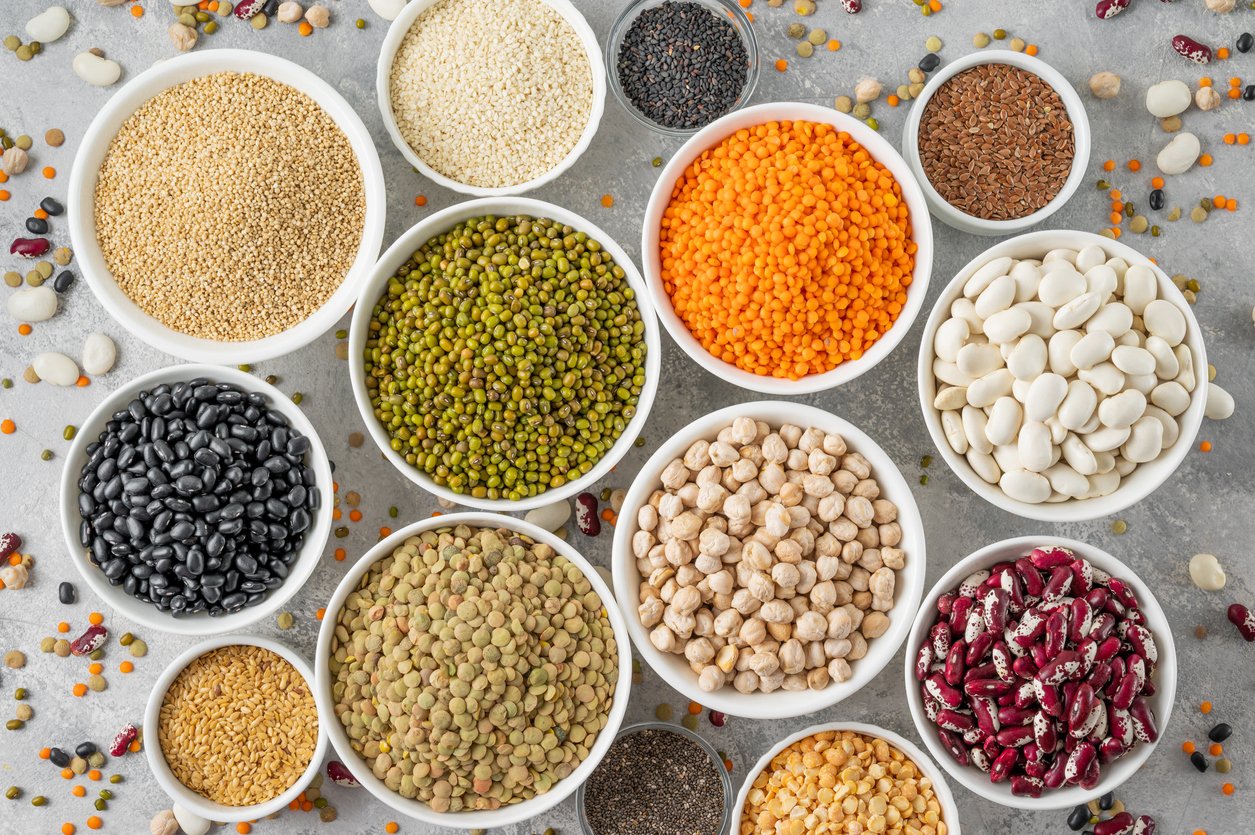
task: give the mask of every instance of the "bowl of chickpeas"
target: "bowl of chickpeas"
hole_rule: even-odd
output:
[[[691,700],[731,715],[761,719],[793,718],[832,706],[860,690],[888,663],[904,640],[922,593],[926,560],[922,521],[908,483],[886,453],[873,440],[850,423],[823,410],[802,404],[769,401],[736,405],[701,417],[669,438],[642,468],[626,495],[615,531],[612,560],[616,596],[625,610],[628,634],[647,663],[671,686]]]
[[[962,835],[957,806],[939,768],[915,745],[892,731],[865,723],[839,722],[813,726],[784,739],[760,758],[742,785],[734,807],[732,835],[800,835],[813,832],[917,832],[923,835]]]

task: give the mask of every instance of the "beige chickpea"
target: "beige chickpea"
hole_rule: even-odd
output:
[[[868,591],[871,572],[858,566],[853,566],[848,582],[855,591]]]
[[[865,549],[874,548],[878,548],[880,544],[879,529],[873,525],[859,530],[855,540],[860,543]]]
[[[809,669],[825,667],[828,659],[824,652],[824,640],[817,640],[805,644],[807,669]]]
[[[898,513],[898,508],[894,503],[886,499],[877,499],[873,501],[873,520],[879,525],[886,525],[896,521]]]
[[[811,517],[810,512],[803,506],[799,504],[787,508],[789,515],[789,525],[791,530],[794,529],[804,528],[809,524]]]
[[[765,462],[778,465],[787,460],[789,448],[778,433],[770,433],[762,440],[761,451]]]
[[[820,497],[805,492],[805,480],[804,478],[802,484],[804,492],[803,498],[800,506],[806,508],[813,520],[815,520],[818,508]],[[810,527],[810,522],[807,526]]]
[[[837,434],[827,433],[824,437],[821,446],[822,450],[827,454],[839,459],[846,454],[847,449],[847,445],[843,437]]]
[[[741,456],[742,460],[747,460],[753,463],[755,467],[760,469],[763,465],[765,460],[761,451],[761,447],[757,444],[750,444],[740,447],[739,452]]]
[[[873,516],[873,508],[870,500],[865,497],[855,495],[848,498],[845,505],[845,517],[855,524],[860,530],[871,526]]]
[[[890,618],[881,611],[872,611],[866,615],[861,626],[860,631],[866,639],[874,639],[883,635],[887,630],[890,624]]]
[[[832,610],[828,613],[826,619],[828,625],[827,636],[834,639],[842,639],[847,637],[856,626],[847,610],[843,607]]]
[[[805,527],[798,528],[790,532],[789,540],[797,543],[801,551],[803,557],[810,556],[815,550],[816,530],[822,532],[825,527],[813,518]]]
[[[638,605],[638,613],[642,626],[649,629],[657,625],[661,620],[665,606],[659,597],[650,597]]]
[[[895,570],[902,570],[905,566],[905,552],[895,547],[881,547],[882,560],[885,566]]]
[[[733,609],[728,609],[721,612],[715,617],[713,627],[714,634],[722,637],[729,638],[738,634],[744,621],[740,613]]]
[[[717,466],[724,468],[732,466],[736,461],[740,460],[740,454],[738,449],[731,444],[721,441],[715,443],[710,445],[708,452],[710,461]]]
[[[715,651],[709,640],[704,637],[698,637],[687,642],[684,647],[683,653],[686,659],[692,663],[704,664],[714,659]]]
[[[722,512],[730,521],[738,519],[748,519],[751,514],[751,503],[745,496],[739,495],[729,495],[725,501],[722,508]]]
[[[815,561],[817,576],[820,581],[831,581],[836,575],[837,567],[841,562],[839,555],[823,553],[824,537],[821,537],[817,542],[816,547],[817,555]]]
[[[696,507],[705,513],[714,513],[722,507],[728,495],[728,491],[720,484],[714,483],[700,487],[695,502]]]
[[[640,575],[647,577],[655,568],[648,557],[641,558],[637,558],[636,561],[637,570]]]
[[[657,625],[650,633],[650,641],[659,651],[670,653],[675,651],[678,646],[678,640],[675,634],[665,625]]]
[[[865,612],[852,603],[848,603],[841,607],[845,610],[850,617],[853,623],[854,629],[858,629],[861,625]]]
[[[729,425],[719,431],[716,437],[716,441],[725,444],[732,445],[735,443],[733,435],[733,428]]]
[[[841,469],[832,474],[831,478],[838,492],[844,495],[849,495],[853,490],[859,481],[859,478],[849,471],[844,469]]]
[[[781,562],[774,565],[771,570],[771,579],[779,586],[787,589],[791,589],[795,587],[801,578],[800,572],[796,566],[790,563]]]
[[[784,679],[781,685],[782,690],[793,692],[801,692],[807,690],[806,678],[804,674],[799,672],[791,675],[785,675]]]
[[[831,678],[826,667],[821,667],[810,668],[806,674],[807,688],[813,690],[822,690],[828,686],[831,681]]]
[[[759,691],[765,693],[770,693],[780,689],[785,678],[784,672],[777,670],[769,675],[759,675]]]
[[[852,671],[848,662],[843,658],[834,658],[829,663],[827,667],[827,672],[832,682],[841,683],[846,681],[852,676]]]
[[[731,595],[734,583],[732,574],[726,568],[709,575],[708,580],[709,587],[714,594],[719,595]]]
[[[755,646],[761,644],[766,638],[766,623],[761,618],[755,617],[745,619],[738,633],[738,637],[742,643],[748,646]]]
[[[782,643],[778,656],[781,670],[787,675],[792,675],[802,672],[805,668],[806,657],[804,649],[800,641],[791,638]]]
[[[827,621],[823,614],[816,611],[808,611],[797,617],[794,623],[794,634],[797,639],[808,642],[821,640],[825,637],[827,630]]]
[[[797,441],[796,448],[807,454],[816,449],[821,449],[822,441],[825,434],[823,430],[812,427],[805,430]]]
[[[770,494],[777,494],[782,486],[786,483],[786,478],[784,468],[778,463],[768,463],[761,470],[758,475],[759,484]]]
[[[741,562],[753,569],[759,571],[768,571],[773,562],[771,551],[758,540],[751,539],[743,542]]]
[[[727,531],[730,537],[737,538],[742,538],[748,536],[754,532],[754,526],[748,517],[729,521]]]
[[[731,607],[744,616],[756,613],[761,607],[762,601],[758,599],[750,592],[748,588],[739,588],[732,596]]]
[[[671,607],[678,615],[688,615],[694,612],[701,603],[701,595],[696,587],[690,585],[682,587],[674,594],[670,602]]]
[[[876,548],[868,548],[864,550],[862,555],[858,561],[858,566],[868,571],[875,572],[883,566],[883,562],[880,549]]]
[[[728,593],[724,593],[714,592],[709,602],[716,611],[722,611],[732,607],[732,595]]]
[[[751,507],[750,516],[750,520],[757,528],[761,529],[765,528],[767,513],[776,502],[768,500],[760,500]]]
[[[841,557],[842,561],[848,564],[852,564],[856,563],[861,559],[864,549],[862,543],[856,540],[843,543],[841,550]]]
[[[804,491],[800,483],[794,482],[788,482],[782,486],[778,494],[780,503],[787,507],[791,508],[800,505],[801,502],[805,495]]]
[[[696,538],[702,530],[702,519],[698,514],[691,511],[685,511],[669,522],[669,531],[671,535],[681,540],[690,540]]]
[[[693,481],[701,488],[714,484],[721,485],[724,473],[722,469],[711,463],[699,470]]]
[[[649,551],[657,542],[654,536],[647,530],[639,530],[632,536],[632,551],[633,555],[639,558],[648,555]]]
[[[807,474],[802,481],[802,488],[806,496],[822,499],[832,496],[836,489],[829,477],[817,474]],[[829,522],[832,519],[824,519]],[[816,510],[821,506],[817,505]]]
[[[878,482],[870,478],[862,478],[855,486],[851,492],[851,495],[864,497],[869,500],[874,500],[880,495],[880,488]]]
[[[642,505],[637,514],[637,524],[640,531],[651,532],[655,529],[658,523],[658,515],[656,506],[652,504],[647,503]]]
[[[684,502],[677,494],[669,493],[660,500],[658,507],[658,513],[662,521],[664,530],[670,536],[670,522],[685,512]],[[662,533],[658,534],[660,540],[662,537]]]
[[[851,602],[854,591],[847,579],[850,575],[847,573],[841,578],[833,581],[835,595],[834,602],[837,607],[845,606]],[[842,569],[847,572],[852,570],[851,566],[842,563]]]
[[[733,680],[733,686],[740,693],[747,694],[755,692],[759,687],[759,676],[751,670],[743,670],[737,674]]]
[[[692,508],[696,507],[698,496],[700,492],[700,487],[694,482],[688,482],[675,493],[680,499],[684,508]]]
[[[753,505],[757,504],[770,497],[767,491],[762,486],[758,479],[754,479],[739,486],[735,492],[743,496]]]
[[[673,567],[666,565],[656,569],[649,575],[648,584],[659,594],[668,581],[674,577],[675,572]]]
[[[692,567],[703,575],[711,575],[721,570],[723,565],[722,560],[718,556],[709,554],[699,551],[693,562]]]
[[[745,585],[745,590],[761,603],[765,604],[775,599],[775,585],[767,574],[757,571],[751,574],[748,581]]]
[[[865,611],[871,607],[873,597],[870,591],[856,591],[852,598],[852,604],[860,610]]]
[[[725,673],[729,673],[734,670],[740,653],[738,649],[734,646],[726,644],[718,650],[715,659],[715,665]]]
[[[822,448],[818,447],[808,452],[808,469],[811,474],[827,477],[835,470],[838,459],[826,453]]]
[[[778,537],[783,537],[787,535],[791,526],[791,518],[788,508],[778,503],[772,502],[767,504],[763,517],[763,524],[769,534]]]
[[[726,674],[715,665],[709,665],[702,669],[698,679],[698,685],[705,692],[713,692],[723,687],[726,681]]]
[[[787,624],[792,622],[794,615],[792,607],[784,600],[773,599],[763,603],[762,607],[758,614],[767,624]],[[664,622],[666,617],[664,612]]]
[[[874,597],[872,607],[878,611],[886,611],[892,607],[896,581],[896,576],[893,569],[883,566],[872,575],[869,584],[869,589]]]
[[[794,539],[789,538],[780,540],[773,549],[776,559],[783,563],[791,565],[796,565],[801,562],[803,554],[802,545]]]
[[[673,606],[669,606],[664,610],[663,623],[678,639],[686,639],[692,635],[695,619],[691,614],[685,614],[678,611]]]
[[[681,459],[675,459],[666,466],[659,480],[667,490],[677,490],[690,480],[691,474]]]
[[[803,562],[798,564],[798,569],[801,576],[798,582],[794,588],[795,592],[801,595],[807,595],[817,581],[817,573],[813,563],[809,562]]]
[[[783,424],[777,432],[789,449],[795,448],[800,441],[803,431],[800,427],[790,424]]]
[[[808,460],[808,454],[800,449],[795,448],[790,450],[785,466],[787,471],[800,471],[805,470]]]
[[[865,457],[856,452],[848,452],[841,460],[841,468],[850,472],[856,476],[860,480],[868,478],[871,472],[870,464]]]
[[[757,435],[757,425],[754,419],[742,416],[735,419],[731,425],[734,440],[738,444],[743,445],[753,443]]]
[[[867,641],[860,631],[852,632],[849,639],[851,641],[852,647],[846,658],[847,661],[857,661],[865,656],[868,648]]]
[[[822,644],[826,658],[830,659],[835,658],[843,658],[849,653],[852,648],[851,642],[845,638],[828,638]]]
[[[758,468],[753,461],[743,458],[732,464],[731,471],[734,479],[740,483],[745,483],[758,478],[759,473]]]
[[[755,651],[750,659],[749,665],[749,669],[756,673],[759,677],[770,675],[778,671],[780,667],[780,662],[778,656],[773,652],[765,652]]]
[[[667,560],[671,565],[678,566],[687,564],[692,560],[694,555],[693,550],[687,542],[679,539],[671,539],[665,545],[664,552]]]
[[[734,476],[730,466],[721,470],[720,484],[730,493],[735,493],[740,492],[741,484]]]
[[[709,451],[710,449],[710,443],[704,439],[699,439],[692,444],[685,453],[682,459],[682,463],[690,470],[696,471],[707,467],[711,462]]]
[[[826,580],[815,583],[808,595],[811,608],[817,613],[825,615],[833,609],[836,604],[836,593],[835,586],[832,580]]]
[[[708,608],[702,608],[694,613],[694,619],[695,623],[694,627],[693,634],[700,637],[711,638],[714,634],[714,615]],[[716,649],[719,647],[712,642],[712,646]]]
[[[855,539],[859,530],[858,526],[847,517],[843,515],[829,524],[828,529],[837,539],[844,543]]]
[[[809,611],[808,599],[803,595],[798,595],[794,592],[790,597],[786,598],[786,602],[793,609],[793,620]]]

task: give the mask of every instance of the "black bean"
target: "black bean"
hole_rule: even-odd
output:
[[[1157,211],[1162,209],[1165,204],[1165,196],[1162,189],[1155,189],[1150,192],[1148,199],[1148,203],[1151,209]]]
[[[40,207],[50,216],[60,216],[64,211],[64,206],[52,197],[45,197],[40,203]]]
[[[1255,100],[1255,84],[1251,84],[1243,88],[1242,97],[1244,100],[1249,101]]]
[[[1251,33],[1247,32],[1240,35],[1236,42],[1236,47],[1239,52],[1244,53],[1249,52],[1255,44],[1255,37]]]
[[[68,766],[71,760],[71,756],[61,749],[54,747],[50,749],[50,761],[59,768],[64,768]]]
[[[63,271],[56,276],[53,283],[53,287],[56,292],[61,293],[68,291],[75,281],[75,275],[69,271]]]
[[[918,68],[925,73],[933,72],[940,64],[940,57],[935,53],[928,53],[918,62]]]
[[[58,596],[59,602],[65,605],[73,604],[76,600],[76,590],[73,584],[69,582],[61,582],[58,587]]]
[[[1072,831],[1081,831],[1089,821],[1091,816],[1088,808],[1084,803],[1073,808],[1067,819],[1067,824]]]
[[[1200,772],[1206,772],[1208,768],[1208,763],[1202,752],[1196,751],[1190,755],[1190,763]]]
[[[1212,728],[1208,734],[1208,738],[1214,742],[1221,743],[1228,739],[1232,734],[1232,729],[1230,725],[1226,723],[1219,723]]]
[[[75,749],[76,755],[85,759],[97,751],[97,747],[94,742],[87,741],[79,744]]]
[[[1099,797],[1099,808],[1104,811],[1108,811],[1112,809],[1114,805],[1114,795],[1111,791]]]
[[[43,219],[34,217],[26,218],[25,224],[26,230],[35,235],[46,235],[49,229],[49,225],[47,221]]]

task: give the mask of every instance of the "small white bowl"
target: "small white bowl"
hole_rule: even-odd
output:
[[[771,395],[797,396],[827,390],[855,379],[881,362],[904,338],[923,305],[932,268],[933,244],[931,221],[923,193],[911,169],[888,141],[857,119],[827,107],[797,102],[778,102],[751,106],[722,116],[690,137],[668,161],[652,190],[645,212],[642,230],[642,268],[658,316],[671,337],[688,356],[714,376],[745,389]],[[828,123],[851,136],[898,181],[911,218],[912,239],[917,246],[914,270],[906,304],[889,331],[881,336],[858,360],[847,361],[826,372],[792,380],[750,373],[709,353],[677,315],[661,278],[660,224],[677,180],[703,153],[737,131],[765,123],[784,120]]]
[[[219,648],[240,645],[260,647],[281,656],[299,672],[310,692],[314,693],[314,674],[306,660],[284,645],[268,638],[245,634],[218,637],[196,644],[179,655],[167,666],[153,686],[146,705],[143,724],[144,750],[149,767],[160,788],[177,804],[198,817],[210,821],[228,822],[251,821],[266,817],[284,809],[299,795],[319,771],[327,749],[328,737],[325,726],[326,721],[320,714],[318,736],[314,753],[305,771],[299,779],[283,793],[261,804],[235,807],[216,803],[183,785],[171,770],[160,745],[160,712],[167,690],[181,672],[197,658]]]
[[[333,503],[333,483],[329,460],[314,426],[302,411],[277,389],[254,376],[229,367],[210,365],[174,365],[137,377],[109,394],[82,423],[66,456],[60,484],[60,514],[65,544],[75,566],[94,594],[125,617],[152,630],[170,634],[201,637],[229,632],[264,620],[276,612],[298,592],[316,568],[331,527]],[[200,378],[238,385],[241,389],[266,395],[272,407],[289,419],[291,426],[309,438],[311,444],[306,461],[315,473],[321,499],[299,553],[291,565],[289,575],[282,585],[269,593],[262,602],[232,614],[212,617],[204,612],[176,617],[127,594],[121,587],[110,584],[100,568],[92,564],[79,540],[78,480],[88,457],[86,447],[96,441],[113,414],[123,408],[141,392],[162,384]]]
[[[1045,544],[1066,548],[1117,578],[1124,580],[1136,595],[1158,649],[1159,661],[1153,678],[1158,691],[1147,700],[1155,715],[1161,741],[1168,727],[1177,685],[1177,658],[1170,624],[1148,586],[1127,566],[1103,550],[1082,542],[1050,535],[1012,538],[987,545],[961,560],[946,572],[925,598],[912,625],[905,655],[905,678],[908,704],[918,733],[933,756],[950,775],[969,790],[986,799],[1007,807],[1034,811],[1070,808],[1086,803],[1116,789],[1134,775],[1146,762],[1158,743],[1136,743],[1132,750],[1114,763],[1102,766],[1102,780],[1091,790],[1071,785],[1052,790],[1047,789],[1039,799],[1012,795],[1009,782],[991,783],[988,775],[974,766],[961,766],[950,755],[940,740],[938,728],[925,716],[919,683],[913,674],[916,653],[937,618],[936,603],[941,595],[956,588],[962,580],[974,571],[1029,554],[1033,548]]]
[[[105,103],[87,128],[73,164],[68,191],[68,221],[76,258],[91,289],[111,316],[131,333],[161,351],[189,361],[229,365],[275,358],[305,346],[333,326],[351,306],[380,249],[385,225],[386,197],[381,163],[368,130],[352,107],[330,84],[312,72],[288,60],[253,50],[211,49],[184,54],[159,62],[129,81]],[[366,211],[362,237],[353,265],[331,297],[306,320],[280,333],[254,340],[233,342],[207,339],[176,331],[143,311],[116,283],[106,264],[96,236],[94,195],[98,171],[118,130],[137,109],[163,91],[196,78],[221,72],[252,73],[277,80],[309,96],[328,114],[345,136],[361,167]]]
[[[912,101],[904,128],[902,148],[907,162],[921,186],[930,211],[939,220],[957,230],[983,236],[1001,236],[1021,232],[1045,220],[1065,204],[1076,191],[1087,170],[1091,141],[1090,126],[1082,100],[1065,77],[1044,61],[1025,54],[1007,50],[988,50],[967,55],[944,66],[934,74],[916,99]],[[988,220],[970,215],[954,207],[937,192],[925,173],[919,154],[919,126],[926,106],[939,87],[962,71],[984,64],[1007,64],[1037,75],[1061,97],[1073,127],[1074,157],[1070,173],[1059,193],[1043,207],[1029,215],[1011,220]]]
[[[403,137],[397,124],[391,101],[391,69],[405,36],[419,16],[442,0],[412,0],[392,22],[381,46],[376,71],[377,100],[383,123],[393,143],[411,166],[438,185],[473,197],[503,197],[523,194],[553,181],[569,169],[587,149],[598,129],[604,110],[607,85],[605,67],[596,35],[583,16],[568,0],[540,0],[561,16],[572,28],[580,40],[587,58],[591,75],[592,99],[587,123],[578,141],[563,159],[553,168],[536,178],[512,186],[486,187],[466,184],[439,173],[424,161]]]
[[[926,564],[926,552],[922,521],[910,487],[891,458],[866,434],[842,418],[812,406],[780,401],[760,401],[735,405],[704,415],[671,435],[641,468],[627,493],[613,537],[612,572],[616,591],[633,642],[648,664],[667,684],[691,700],[728,714],[753,719],[793,718],[827,708],[857,693],[887,665],[904,641],[922,591]],[[881,496],[898,506],[898,521],[903,533],[899,547],[906,553],[905,567],[897,572],[893,609],[886,613],[891,620],[887,632],[869,642],[866,656],[850,664],[853,676],[845,682],[828,684],[823,690],[743,694],[729,685],[709,693],[698,687],[698,679],[683,656],[662,652],[653,645],[636,611],[641,579],[630,544],[637,527],[638,510],[660,486],[659,477],[669,462],[682,457],[690,445],[699,439],[714,440],[719,431],[744,415],[776,427],[788,423],[804,428],[813,427],[843,436],[852,452],[861,453],[871,465],[873,478],[881,485]]]
[[[934,443],[949,467],[974,493],[1002,510],[1027,518],[1050,522],[1089,521],[1113,514],[1140,501],[1168,480],[1188,454],[1202,422],[1206,399],[1206,353],[1198,323],[1190,306],[1168,276],[1145,256],[1125,244],[1085,231],[1043,230],[1029,233],[996,244],[967,264],[943,290],[925,324],[921,340],[917,372],[919,396],[925,423]],[[1123,258],[1127,263],[1150,266],[1158,280],[1158,297],[1172,302],[1185,316],[1187,327],[1184,342],[1192,353],[1197,382],[1188,409],[1178,417],[1180,433],[1176,443],[1151,462],[1142,464],[1122,480],[1119,487],[1107,496],[1050,503],[1031,504],[1009,498],[996,484],[990,484],[977,475],[964,456],[957,455],[946,440],[939,413],[933,406],[937,388],[933,370],[935,334],[940,325],[948,318],[951,304],[962,295],[963,285],[987,261],[1004,256],[1020,259],[1039,258],[1054,248],[1078,249],[1090,245],[1100,245],[1110,256]]]
[[[537,816],[558,805],[585,781],[612,745],[627,710],[632,678],[632,660],[623,616],[616,605],[610,589],[595,569],[573,546],[551,533],[519,519],[491,513],[468,512],[423,519],[398,530],[372,547],[344,575],[327,605],[318,636],[315,660],[315,694],[321,718],[332,744],[355,778],[376,798],[395,811],[429,824],[463,830],[478,828],[494,829],[512,825]],[[419,799],[408,799],[388,788],[354,749],[334,709],[333,682],[330,671],[331,641],[342,605],[373,564],[388,556],[408,539],[426,531],[458,525],[486,528],[504,528],[531,538],[534,542],[546,544],[579,568],[604,603],[618,647],[618,678],[606,726],[599,732],[587,758],[547,792],[534,798],[494,810],[438,813]]]
[[[643,280],[627,253],[608,234],[588,220],[564,208],[532,198],[518,197],[512,198],[483,198],[462,202],[431,215],[407,230],[382,256],[364,285],[353,313],[349,339],[349,366],[353,393],[366,428],[383,455],[403,475],[424,490],[450,502],[485,510],[519,513],[577,495],[607,475],[632,446],[648,418],[657,389],[662,352],[657,323]],[[402,456],[391,448],[390,439],[376,417],[365,385],[364,352],[375,305],[386,290],[390,277],[426,242],[467,219],[489,215],[498,216],[526,215],[551,219],[574,228],[597,240],[625,273],[628,284],[635,291],[636,301],[645,330],[645,380],[635,414],[606,455],[584,476],[530,498],[513,501],[506,499],[480,499],[439,486],[424,472],[406,462]]]
[[[815,725],[800,731],[779,742],[760,758],[750,770],[737,795],[729,835],[738,835],[741,831],[740,825],[749,793],[755,781],[777,754],[797,742],[817,734],[827,732],[852,732],[882,739],[900,751],[916,764],[920,773],[932,782],[934,792],[942,808],[942,821],[946,824],[948,835],[961,835],[958,808],[943,774],[932,761],[914,744],[895,732],[873,725],[856,722],[833,722]]]

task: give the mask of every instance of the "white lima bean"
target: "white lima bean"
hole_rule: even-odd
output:
[[[908,557],[900,547],[903,535],[896,504],[884,497],[865,457],[847,449],[843,438],[814,428],[772,427],[743,417],[711,439],[697,441],[663,470],[660,487],[636,513],[630,546],[641,576],[637,614],[655,649],[684,657],[704,692],[731,686],[743,693],[824,688],[851,675],[849,664],[866,654],[868,643],[889,630],[898,572]],[[736,493],[724,488],[732,478]],[[960,425],[955,438],[967,438]]]
[[[1217,591],[1223,589],[1226,583],[1226,575],[1220,563],[1214,555],[1205,553],[1198,553],[1191,558],[1188,565],[1189,574],[1194,584],[1199,588],[1206,591]]]
[[[947,445],[985,482],[996,484],[1012,499],[1029,503],[1056,502],[1111,494],[1138,465],[1155,460],[1180,437],[1179,419],[1189,407],[1198,380],[1187,340],[1190,320],[1176,301],[1161,297],[1160,277],[1150,265],[1109,256],[1103,246],[1087,243],[1041,253],[1040,259],[998,257],[978,267],[962,286],[962,296],[949,305],[949,317],[939,324],[931,343],[934,350],[933,372],[939,387],[933,401]],[[1231,396],[1212,383],[1207,394],[1209,416],[1226,417],[1234,410]],[[1155,97],[1181,94],[1172,84],[1155,92]]]

